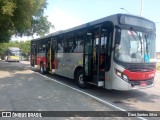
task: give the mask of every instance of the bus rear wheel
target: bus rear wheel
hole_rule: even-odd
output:
[[[44,64],[42,62],[40,65],[40,73],[43,74],[45,73],[44,68]]]
[[[83,74],[83,70],[79,70],[76,75],[76,79],[77,83],[80,88],[86,88],[87,86],[87,84],[84,80]]]

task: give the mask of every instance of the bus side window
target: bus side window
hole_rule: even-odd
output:
[[[39,53],[42,52],[42,46],[40,42],[38,45],[38,51]]]
[[[58,40],[58,47],[57,45],[58,49],[58,53],[63,53],[64,51],[63,50],[62,41],[60,40]]]
[[[46,45],[43,45],[42,48],[42,52],[46,52]]]
[[[41,53],[47,52],[46,51],[46,47],[45,43],[41,42],[40,42],[38,46],[38,52]]]
[[[62,45],[64,50],[63,52],[66,53],[68,52],[68,42],[66,38],[66,36],[65,36],[62,41]]]
[[[52,40],[52,48],[55,54],[56,52],[57,54],[57,40],[58,39],[54,38]]]
[[[74,33],[70,33],[70,35],[69,33],[67,38],[68,44],[68,52],[73,53],[75,48],[74,39]]]
[[[77,39],[75,44],[75,48],[74,52],[78,52],[79,53],[83,52],[83,40],[81,39]]]
[[[77,33],[75,39],[75,47],[74,52],[81,53],[83,52],[84,44],[84,36],[83,32],[81,33]]]
[[[62,43],[63,43],[64,52],[68,53],[72,53],[73,52],[75,48],[74,41],[74,34],[72,33],[68,33],[70,34],[66,34],[64,38]]]
[[[74,42],[72,37],[69,41],[68,51],[71,53],[74,52],[75,47]]]

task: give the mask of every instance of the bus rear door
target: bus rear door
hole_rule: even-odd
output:
[[[51,40],[49,52],[49,66],[51,73],[54,73],[57,66],[57,63],[55,58],[57,57],[55,57],[57,50],[57,39],[56,38],[52,38]]]
[[[35,67],[37,64],[37,46],[36,42],[31,42],[31,66]]]

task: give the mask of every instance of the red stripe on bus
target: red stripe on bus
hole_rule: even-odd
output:
[[[124,70],[123,74],[127,75],[130,81],[131,80],[146,80],[154,78],[155,74],[155,70],[146,72],[132,72],[128,70]]]
[[[55,57],[53,62],[54,66],[54,69],[57,69],[57,62]]]

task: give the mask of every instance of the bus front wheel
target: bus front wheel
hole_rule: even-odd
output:
[[[87,86],[87,84],[84,80],[83,74],[83,70],[79,70],[76,75],[76,80],[78,84],[79,87],[82,88],[86,88]]]

